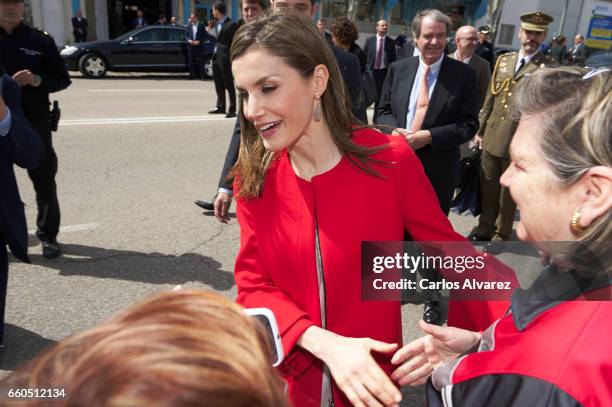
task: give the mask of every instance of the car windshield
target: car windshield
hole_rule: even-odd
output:
[[[152,39],[145,39],[138,33],[151,30],[155,28],[151,27],[147,27],[145,28],[138,28],[130,31],[126,33],[120,35],[114,38],[113,41],[122,41],[127,39],[131,37],[138,41],[161,41],[163,33],[162,29],[158,28],[155,30],[159,32],[159,38],[151,40]],[[178,28],[173,28],[174,31]]]

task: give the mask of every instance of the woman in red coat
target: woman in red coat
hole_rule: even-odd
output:
[[[241,232],[241,243],[235,269],[239,303],[247,307],[265,307],[271,309],[277,318],[286,358],[280,368],[289,384],[291,398],[296,406],[345,405],[398,405],[402,395],[388,376],[394,368],[389,361],[402,342],[400,301],[362,301],[361,296],[360,254],[362,241],[402,241],[406,229],[415,240],[462,241],[440,209],[434,192],[418,159],[403,139],[385,135],[373,129],[353,130],[342,78],[331,51],[311,22],[300,16],[281,13],[265,17],[240,29],[232,44],[233,74],[242,101],[241,124],[241,147],[236,168],[237,211]]]

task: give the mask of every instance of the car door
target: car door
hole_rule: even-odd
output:
[[[163,60],[164,48],[164,35],[162,27],[156,27],[152,26],[136,32],[131,36],[121,42],[120,48],[113,53],[113,65],[118,68],[123,69],[132,68],[136,69],[154,67],[160,60]]]
[[[165,44],[166,53],[165,60],[168,67],[178,70],[187,70],[187,43],[185,39],[186,29],[182,27],[168,27],[165,31],[165,36],[166,46]]]

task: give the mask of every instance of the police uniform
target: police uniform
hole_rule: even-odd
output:
[[[482,43],[479,41],[474,53],[487,61],[490,65],[490,69],[492,70],[494,65],[494,47],[490,42],[486,41]],[[490,31],[488,26],[483,26],[479,28],[479,33],[488,34]]]
[[[0,27],[0,61],[4,66],[8,74],[12,76],[22,70],[29,70],[36,76],[37,86],[24,86],[20,89],[22,94],[21,105],[25,116],[41,139],[44,147],[44,157],[40,166],[33,170],[28,171],[29,176],[33,183],[36,195],[38,209],[37,222],[37,235],[42,242],[55,242],[60,227],[60,211],[57,196],[55,177],[57,170],[57,158],[52,145],[49,93],[60,91],[68,87],[71,83],[65,64],[59,53],[53,38],[44,32],[33,28],[21,22],[10,35]]]
[[[478,134],[482,137],[481,180],[481,213],[478,226],[470,237],[473,240],[489,239],[498,240],[508,240],[511,236],[516,206],[511,197],[509,190],[501,186],[499,182],[502,174],[510,164],[509,149],[510,143],[518,125],[510,116],[510,107],[515,93],[523,78],[527,77],[536,70],[551,65],[557,65],[555,61],[539,52],[532,55],[528,62],[521,63],[518,52],[510,52],[498,57],[484,104],[479,117],[481,125]],[[553,18],[540,12],[521,15],[522,29],[534,31],[546,31]]]

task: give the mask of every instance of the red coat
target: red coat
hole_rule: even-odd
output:
[[[391,343],[402,343],[400,301],[361,301],[361,241],[402,241],[405,228],[415,240],[446,241],[466,240],[454,231],[450,223],[439,207],[435,193],[424,172],[419,159],[401,138],[388,136],[371,129],[355,131],[354,142],[363,145],[379,145],[390,143],[391,147],[376,154],[375,158],[396,164],[389,166],[375,166],[384,179],[365,174],[357,169],[344,156],[336,167],[307,181],[295,176],[286,151],[268,169],[261,197],[250,200],[237,199],[237,213],[241,231],[241,244],[235,266],[235,277],[238,290],[237,301],[246,307],[268,307],[277,317],[286,359],[280,368],[289,384],[291,398],[296,406],[320,406],[322,364],[307,351],[294,345],[309,325],[321,325],[315,254],[315,218],[318,225],[326,292],[327,329],[341,335],[351,337],[368,337]],[[351,405],[334,384],[335,405]],[[377,358],[386,372],[391,372],[390,355]],[[500,314],[484,317],[479,324],[486,327]]]

